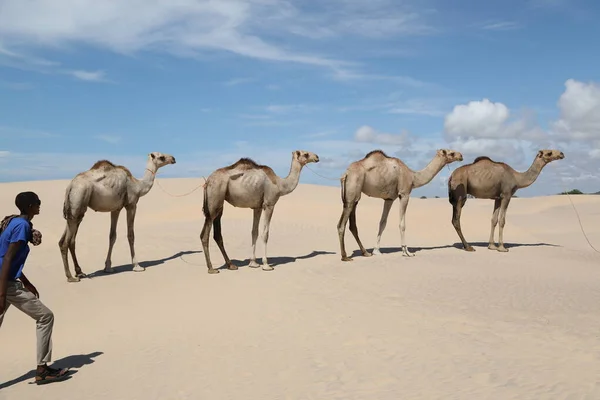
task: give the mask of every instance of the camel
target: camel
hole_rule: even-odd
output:
[[[415,256],[407,250],[405,239],[405,215],[412,189],[426,185],[433,179],[444,166],[450,163],[463,160],[462,153],[447,149],[439,149],[433,159],[423,170],[414,171],[407,167],[400,159],[386,155],[382,150],[374,150],[370,152],[362,159],[351,163],[341,178],[341,195],[343,206],[343,210],[337,226],[341,252],[341,261],[352,261],[353,259],[347,256],[344,241],[344,236],[346,224],[350,219],[350,230],[358,244],[363,256],[380,255],[380,242],[382,234],[386,226],[388,216],[395,199],[399,197],[401,246],[404,256]],[[359,239],[356,221],[356,209],[362,193],[370,197],[383,199],[384,203],[376,243],[372,255],[366,250]]]
[[[66,189],[63,207],[63,215],[66,220],[66,226],[59,243],[66,275],[68,282],[78,282],[80,278],[86,276],[82,271],[75,253],[76,234],[88,207],[97,212],[111,212],[111,222],[108,251],[106,258],[104,272],[109,273],[113,272],[111,258],[112,251],[117,237],[116,228],[121,209],[125,208],[127,212],[127,221],[128,239],[134,272],[145,271],[138,263],[135,256],[134,243],[134,223],[138,200],[152,189],[157,170],[165,165],[177,163],[172,155],[153,152],[148,155],[145,173],[141,179],[136,179],[126,167],[114,164],[107,160],[97,161],[89,170],[82,172],[75,176]],[[74,278],[69,269],[67,252],[69,249],[72,257],[76,276]]]
[[[505,163],[494,161],[485,156],[478,157],[470,164],[464,165],[456,169],[451,175],[448,181],[448,187],[449,201],[452,205],[453,209],[452,223],[466,251],[476,251],[473,247],[467,243],[462,233],[460,222],[461,211],[467,200],[467,195],[483,199],[494,199],[494,208],[491,221],[491,228],[488,249],[503,252],[508,252],[504,245],[503,236],[507,208],[512,197],[518,189],[527,187],[534,183],[544,166],[553,161],[563,159],[565,154],[558,150],[539,150],[529,169],[525,172],[518,172]],[[494,244],[494,234],[496,225],[499,225],[499,245]]]
[[[259,268],[256,258],[256,244],[260,220],[261,224],[261,234],[264,247],[262,270],[270,271],[274,268],[268,264],[267,253],[267,244],[269,236],[269,228],[274,208],[280,197],[291,193],[297,187],[302,168],[308,163],[319,162],[319,158],[316,154],[302,150],[292,151],[292,158],[290,170],[288,176],[284,178],[278,177],[271,168],[265,165],[260,165],[248,158],[242,158],[233,164],[216,170],[206,179],[204,190],[203,212],[205,217],[204,225],[200,235],[209,275],[221,272],[212,266],[209,251],[209,239],[211,227],[214,225],[213,237],[219,248],[229,269],[236,270],[237,266],[233,265],[225,250],[221,230],[221,220],[225,201],[237,208],[253,208],[252,245],[252,256],[248,267]]]

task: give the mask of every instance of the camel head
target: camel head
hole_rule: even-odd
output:
[[[565,158],[564,153],[558,150],[549,149],[545,149],[543,150],[539,150],[538,154],[537,154],[536,158],[540,159],[546,164],[556,160],[564,159]]]
[[[296,150],[292,152],[293,159],[297,161],[303,166],[307,164],[307,163],[316,162],[314,163],[319,162],[319,158],[317,154],[303,150]]]
[[[460,152],[449,149],[438,149],[436,155],[446,160],[446,164],[449,164],[456,161],[463,161],[463,157],[461,153]]]
[[[156,169],[157,169],[169,164],[175,164],[176,162],[175,157],[171,155],[158,152],[149,153],[148,158],[156,167]]]

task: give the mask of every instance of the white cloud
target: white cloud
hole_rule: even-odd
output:
[[[500,21],[496,22],[489,22],[485,23],[480,27],[485,30],[500,31],[505,31],[518,29],[520,27],[519,24],[513,21]]]
[[[481,101],[472,101],[467,104],[456,105],[452,111],[445,117],[444,126],[445,132],[447,137],[453,139],[484,138],[491,138],[495,139],[504,138],[514,138],[529,139],[540,138],[542,134],[540,130],[526,115],[513,121],[509,121],[510,115],[510,111],[507,106],[500,102],[495,103],[486,98]]]
[[[235,78],[229,80],[224,83],[225,86],[236,86],[241,84],[248,83],[254,81],[254,79],[252,78]]]
[[[422,81],[408,76],[395,76],[363,73],[354,71],[348,68],[338,68],[333,71],[332,78],[338,81],[374,80],[377,81],[388,81],[397,83],[408,87],[421,88],[434,88],[437,86],[431,83]]]
[[[80,80],[86,81],[107,82],[106,75],[104,71],[73,70],[64,68],[61,63],[52,61],[34,56],[25,53],[8,50],[0,41],[0,66],[4,66],[14,68],[48,74],[53,73],[63,74],[72,76]],[[2,26],[0,26],[0,37],[2,34]],[[0,14],[0,22],[2,19],[2,14]]]
[[[121,142],[122,138],[120,136],[108,135],[96,135],[95,138],[102,141],[112,144],[116,144]]]
[[[359,64],[323,55],[280,46],[267,38],[295,37],[300,38],[331,37],[343,39],[350,35],[365,37],[392,37],[427,34],[435,31],[426,21],[426,16],[392,0],[373,0],[369,2],[341,0],[314,4],[310,9],[298,2],[283,0],[153,0],[104,1],[86,0],[67,0],[60,2],[49,0],[4,0],[0,17],[0,35],[3,39],[0,49],[4,64],[28,66],[32,63],[49,67],[49,61],[33,57],[23,57],[16,49],[49,49],[57,51],[83,44],[123,54],[129,54],[147,51],[167,53],[185,57],[195,57],[203,52],[216,50],[261,60],[298,63],[330,69],[338,79],[369,79],[375,77],[358,71]],[[400,83],[416,84],[410,78],[398,77]]]
[[[77,79],[84,81],[93,82],[101,82],[106,81],[106,73],[103,71],[92,71],[76,70],[67,72],[71,75]]]
[[[384,133],[376,131],[375,129],[368,125],[364,125],[359,127],[355,133],[354,138],[357,142],[388,145],[396,145],[400,146],[406,144],[409,138],[408,132],[404,131],[399,134]]]
[[[586,83],[570,79],[565,82],[565,90],[559,99],[558,104],[560,111],[560,119],[554,123],[553,128],[554,133],[564,139],[581,140],[600,140],[600,86],[594,82]]]
[[[532,114],[524,113],[519,117],[511,119],[511,111],[505,104],[498,102],[493,102],[488,99],[484,99],[480,101],[471,101],[466,104],[456,105],[451,112],[447,114],[444,120],[444,137],[451,147],[463,153],[466,160],[485,155],[495,160],[508,162],[516,168],[527,166],[530,156],[533,160],[531,145],[548,137],[534,121]]]
[[[38,139],[43,138],[56,138],[61,136],[61,135],[51,132],[44,131],[40,130],[30,129],[17,128],[8,126],[0,126],[0,137],[27,138],[34,138]]]
[[[387,112],[395,114],[422,115],[436,117],[444,116],[445,112],[441,108],[436,106],[430,101],[413,99],[394,106]]]

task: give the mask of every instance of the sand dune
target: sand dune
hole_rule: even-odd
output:
[[[600,255],[589,249],[567,196],[512,199],[504,235],[510,251],[502,254],[486,248],[493,202],[469,199],[461,216],[464,234],[477,250],[471,254],[454,247],[459,240],[450,222],[452,209],[447,199],[411,199],[407,216],[407,242],[415,258],[401,257],[396,202],[381,242],[385,255],[367,258],[356,256],[353,262],[340,262],[336,225],[341,211],[339,188],[303,184],[279,202],[274,212],[268,251],[275,270],[271,272],[248,268],[252,211],[226,206],[222,226],[227,253],[242,267],[236,271],[223,270],[215,276],[207,273],[199,235],[202,225],[202,188],[187,197],[170,197],[161,188],[174,194],[185,193],[203,182],[198,179],[163,179],[140,201],[136,223],[136,248],[139,261],[148,269],[140,274],[131,271],[124,217],[120,222],[112,261],[118,273],[110,275],[95,272],[103,268],[108,242],[109,215],[88,211],[78,236],[77,252],[84,271],[93,276],[78,283],[66,283],[57,242],[64,227],[61,210],[66,180],[1,184],[0,209],[12,214],[14,195],[21,190],[35,190],[42,198],[42,211],[33,224],[45,235],[43,245],[32,249],[26,272],[55,316],[54,357],[58,364],[77,368],[71,380],[42,387],[30,384],[35,360],[35,323],[11,307],[0,330],[0,399],[263,399],[478,399],[600,399],[600,289]],[[572,196],[590,240],[600,249],[600,196]],[[373,248],[383,202],[363,197],[358,209],[358,227],[364,245]],[[223,258],[211,237],[211,254],[214,266],[223,266]],[[357,245],[349,232],[346,236],[347,249],[357,255]],[[257,254],[262,255],[260,239]]]

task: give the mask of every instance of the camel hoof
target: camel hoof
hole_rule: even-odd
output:
[[[403,253],[403,256],[408,257],[413,257],[416,255],[413,253],[411,253],[407,251]]]
[[[236,270],[239,268],[236,265],[230,264],[228,267],[229,270]]]
[[[68,277],[67,280],[69,282],[80,282],[80,278],[78,277]]]
[[[361,254],[365,257],[370,257],[373,255],[367,251]]]
[[[494,244],[489,244],[488,247],[489,250],[498,250],[498,247]]]
[[[499,247],[498,246],[497,251],[502,252],[508,252],[509,250],[507,248],[503,247]]]
[[[211,269],[213,268],[209,269],[208,268],[208,273],[211,274],[216,274],[220,273],[220,271],[215,269]]]
[[[372,251],[372,255],[382,255],[381,251],[379,249],[375,249]]]
[[[261,266],[255,261],[251,261],[248,266],[251,268],[257,268]]]
[[[105,272],[103,273],[111,274],[115,272],[113,268],[111,267],[107,268],[106,267],[103,271]]]
[[[138,265],[137,265],[133,267],[133,271],[136,272],[141,272],[145,271],[145,268],[142,267]]]
[[[345,256],[346,257],[342,257],[341,260],[342,261],[353,261],[353,259],[349,257]]]
[[[268,265],[264,265],[262,268],[262,270],[267,271],[271,271],[275,269],[272,266]]]
[[[471,252],[473,252],[476,250],[471,246],[467,247],[466,246],[465,251]]]

